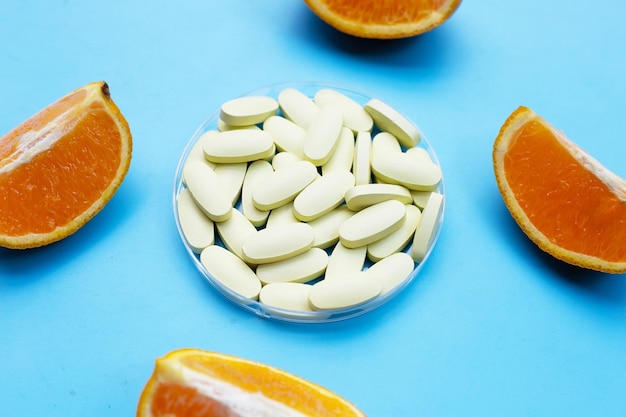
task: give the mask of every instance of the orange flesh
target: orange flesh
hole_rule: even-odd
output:
[[[0,203],[0,212],[4,214],[0,219],[0,233],[9,236],[18,236],[29,233],[49,233],[59,226],[65,225],[82,213],[97,200],[116,175],[116,170],[120,165],[122,140],[120,134],[115,128],[116,124],[105,110],[101,102],[94,102],[77,125],[51,148],[36,155],[29,163],[21,165],[9,173],[0,174]],[[0,160],[7,157],[13,150],[11,138],[31,129],[37,129],[52,120],[66,109],[83,99],[84,91],[69,96],[57,105],[39,114],[19,129],[0,146]],[[76,173],[71,176],[56,174],[70,168]],[[107,145],[98,144],[98,138],[106,138]],[[103,126],[105,130],[94,131],[92,126]],[[46,216],[31,215],[35,212],[47,212]]]
[[[163,383],[156,390],[154,400],[151,407],[153,417],[189,416],[200,417],[239,417],[222,404],[197,392],[194,388],[181,386],[180,385]]]
[[[416,0],[410,1],[410,7],[403,7],[401,2],[394,0],[328,0],[324,3],[332,12],[340,16],[345,20],[350,21],[358,21],[364,24],[378,24],[383,25],[406,24],[417,22],[428,16],[434,11],[440,9],[447,0]]]
[[[626,203],[617,198],[606,185],[591,172],[584,168],[556,138],[546,126],[536,121],[529,121],[512,140],[504,159],[504,169],[507,181],[518,202],[536,228],[542,231],[550,241],[568,250],[597,257],[613,262],[622,262],[626,257],[626,226]],[[578,213],[590,213],[586,217]]]

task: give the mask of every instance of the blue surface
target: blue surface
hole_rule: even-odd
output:
[[[173,349],[190,346],[233,354],[277,366],[330,388],[357,404],[369,416],[625,416],[626,410],[626,279],[570,267],[543,254],[526,238],[509,215],[496,188],[491,162],[491,146],[501,124],[518,105],[530,106],[620,176],[626,176],[623,120],[626,106],[625,2],[615,0],[597,4],[553,0],[465,1],[449,23],[427,34],[408,40],[379,42],[360,40],[337,33],[318,20],[301,1],[120,1],[100,2],[4,0],[0,12],[0,133],[7,131],[64,94],[90,81],[107,80],[116,102],[128,118],[134,137],[133,162],[123,185],[108,206],[80,231],[56,245],[23,252],[0,249],[0,416],[134,416],[138,396],[153,369],[154,359]],[[195,128],[224,101],[263,85],[290,80],[311,80],[341,84],[371,93],[415,119],[437,152],[446,178],[447,203],[444,226],[438,243],[421,276],[396,299],[367,315],[330,325],[293,325],[264,320],[234,306],[205,282],[187,257],[174,224],[171,195],[177,160]]]

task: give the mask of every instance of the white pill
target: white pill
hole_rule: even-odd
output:
[[[405,216],[405,205],[396,200],[389,200],[368,207],[356,213],[341,225],[339,231],[340,240],[345,247],[352,248],[367,245],[384,237],[396,230],[400,227]]]
[[[252,201],[252,192],[260,181],[264,181],[264,176],[274,172],[271,165],[268,161],[262,160],[251,162],[248,167],[243,181],[241,195],[241,211],[255,227],[259,227],[266,224],[269,215],[269,211],[256,209]]]
[[[233,99],[221,105],[220,119],[229,125],[240,126],[252,125],[263,122],[267,118],[277,113],[278,108],[278,103],[274,98],[266,96],[250,96]]]
[[[310,161],[316,166],[320,166],[328,162],[338,143],[343,124],[342,116],[338,112],[331,108],[321,108],[311,121],[306,135],[303,149],[305,158]]]
[[[279,93],[278,100],[280,108],[285,117],[292,121],[301,127],[307,130],[316,113],[319,111],[319,106],[311,99],[303,93],[296,89],[292,88],[286,88]]]
[[[187,186],[194,200],[208,217],[215,222],[225,221],[232,215],[231,211],[233,210],[232,201],[232,197],[226,189],[218,176],[207,164],[196,161],[192,161],[185,166],[183,173]]]
[[[381,154],[386,152],[392,155],[402,152],[401,146],[397,139],[391,133],[385,132],[379,132],[373,137],[372,142],[372,154],[376,153]]]
[[[323,216],[309,222],[308,223],[313,229],[315,233],[315,238],[313,246],[321,248],[327,248],[337,243],[339,239],[339,228],[343,222],[350,218],[354,213],[344,205],[341,205],[329,213]],[[272,214],[276,211],[275,209]]]
[[[217,128],[220,132],[238,129],[247,129],[260,130],[261,128],[257,125],[256,124],[252,125],[238,126],[231,125],[227,123],[220,119],[219,118],[217,124]]]
[[[422,209],[425,207],[427,202],[430,197],[430,194],[434,191],[422,191],[412,190],[411,193],[413,200],[413,204],[417,206],[418,208]]]
[[[178,216],[181,228],[185,239],[194,253],[200,253],[206,247],[214,244],[214,224],[197,205],[193,199],[188,189],[182,189],[178,196],[177,201]]]
[[[293,207],[293,202],[289,202],[272,210],[271,210],[266,223],[266,228],[274,227],[281,224],[292,223],[300,223],[300,220],[295,217]]]
[[[438,224],[443,207],[443,195],[434,191],[430,196],[426,205],[422,213],[422,219],[415,233],[412,246],[411,255],[416,262],[421,262],[426,255],[431,241],[433,237]]]
[[[411,190],[427,191],[436,188],[440,181],[442,176],[441,169],[435,164],[431,162],[425,161],[416,164],[414,158],[404,153],[400,153],[391,158],[386,155],[374,154],[372,158],[371,168],[374,175],[387,182],[403,185]]]
[[[247,163],[234,163],[232,164],[216,164],[214,171],[227,193],[230,197],[231,203],[234,206],[239,199],[241,192],[247,169]]]
[[[258,265],[256,273],[263,284],[282,282],[298,282],[303,283],[308,282],[323,275],[328,263],[328,255],[323,249],[317,248],[312,248],[300,254],[280,261]]]
[[[275,154],[275,147],[272,136],[268,133],[262,130],[239,129],[222,132],[214,131],[214,134],[206,136],[203,140],[203,149],[206,159],[215,163],[239,163],[250,162],[255,160],[269,158]]]
[[[312,306],[316,310],[326,310],[346,308],[357,306],[373,299],[380,295],[382,288],[382,283],[380,278],[376,277],[374,273],[358,272],[352,275],[344,277],[341,279],[322,280],[312,285],[309,295],[309,300]]]
[[[278,152],[274,157],[271,163],[274,170],[278,170],[293,163],[298,162],[303,160],[303,157],[300,157],[295,154],[288,152]]]
[[[397,252],[373,264],[366,272],[375,273],[382,281],[382,290],[381,294],[387,293],[395,288],[406,280],[413,271],[415,267],[415,264],[411,256],[404,252]]]
[[[406,118],[401,114],[390,106],[383,102],[377,99],[371,99],[364,107],[367,112],[371,115],[375,123],[382,131],[386,131],[394,135],[403,147],[410,148],[415,146],[419,143],[421,136],[419,130]]]
[[[343,117],[344,122],[344,126],[350,129],[354,132],[365,131],[371,131],[373,127],[373,119],[364,109],[361,105],[349,97],[333,89],[321,89],[315,94],[314,99],[315,103],[320,107],[332,106],[340,111]]]
[[[341,279],[363,270],[366,258],[366,246],[363,246],[355,248],[348,248],[339,242],[333,249],[329,257],[325,275],[325,279]]]
[[[412,197],[408,189],[403,186],[395,184],[388,184],[373,183],[369,184],[356,185],[345,192],[345,201],[348,208],[354,211],[359,211],[374,204],[393,199],[399,201],[404,204],[412,203]]]
[[[344,196],[346,192],[354,186],[354,176],[348,171],[335,171],[324,175],[320,176],[301,191],[294,201],[293,208],[295,217],[302,221],[311,221],[328,213],[340,205],[344,200]]]
[[[300,283],[285,282],[283,283],[271,283],[264,286],[261,290],[259,296],[259,301],[266,305],[282,309],[308,312],[313,311],[309,303],[309,296],[311,285]]]
[[[258,232],[253,224],[238,210],[233,210],[231,217],[227,220],[216,224],[217,231],[223,243],[229,250],[243,260],[243,254],[242,250],[243,242],[250,236]]]
[[[252,194],[253,201],[256,207],[261,210],[271,210],[293,200],[302,190],[316,178],[318,174],[317,169],[310,161],[299,161],[277,170],[265,177],[265,181],[259,184]]]
[[[271,135],[278,150],[284,152],[289,152],[299,157],[299,159],[304,159],[304,143],[306,132],[304,129],[290,120],[280,116],[270,116],[263,124],[263,130],[267,132]]]
[[[263,229],[245,239],[242,246],[243,253],[245,261],[255,264],[261,264],[279,261],[297,255],[306,251],[311,248],[315,237],[313,229],[307,223],[294,223],[292,224],[283,224],[276,226]]]
[[[371,132],[359,132],[356,137],[353,166],[353,173],[355,177],[355,185],[368,184],[371,182],[371,157],[372,153],[371,149],[372,147]]]
[[[406,154],[411,156],[415,158],[416,163],[420,163],[423,161],[432,162],[431,156],[425,148],[418,147],[415,147],[407,149]]]
[[[217,245],[207,246],[201,253],[200,258],[201,262],[208,272],[222,284],[229,289],[242,296],[247,298],[257,300],[261,287],[261,282],[251,268],[244,262],[234,254],[222,247]]]
[[[377,241],[372,243],[367,246],[367,252],[368,258],[375,262],[380,260],[402,250],[411,240],[421,220],[421,212],[419,208],[409,203],[406,207],[406,213],[401,225],[397,230],[385,237]]]
[[[330,158],[321,168],[322,176],[330,172],[339,170],[351,172],[354,157],[355,139],[354,135],[350,129],[343,127],[336,147]]]

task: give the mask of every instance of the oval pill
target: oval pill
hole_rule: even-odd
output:
[[[207,135],[203,142],[203,149],[206,159],[215,163],[242,163],[271,157],[275,152],[275,147],[272,136],[268,133],[262,130],[242,129],[236,129],[223,132],[215,132],[211,135]]]
[[[284,152],[289,152],[299,157],[299,159],[304,159],[304,144],[306,132],[303,128],[290,120],[280,116],[270,116],[263,124],[263,130],[267,132],[271,135],[278,150]]]
[[[393,158],[389,158],[384,155],[373,155],[371,165],[372,172],[378,177],[387,182],[403,185],[411,190],[427,191],[436,188],[440,181],[442,176],[441,169],[435,164],[431,162],[425,161],[421,163],[416,163],[413,157],[409,156],[404,153],[400,153]]]
[[[259,227],[266,224],[269,215],[269,211],[265,210],[260,210],[253,204],[252,197],[252,190],[254,190],[259,181],[264,181],[264,176],[273,172],[272,165],[267,161],[263,160],[259,160],[251,163],[248,167],[243,181],[241,195],[241,210],[242,212],[254,226]]]
[[[382,131],[386,131],[394,135],[405,148],[410,148],[415,146],[420,142],[421,136],[419,130],[406,118],[396,110],[380,100],[373,98],[365,104],[364,108],[371,116],[376,124]]]
[[[232,99],[222,104],[220,111],[220,119],[226,123],[233,126],[239,126],[254,125],[262,122],[267,118],[277,112],[278,108],[278,102],[274,98],[267,96],[248,96]]]
[[[339,170],[351,172],[351,170],[353,163],[355,143],[355,139],[354,135],[350,129],[343,127],[336,147],[330,158],[321,168],[322,176],[333,171]]]
[[[339,206],[327,214],[311,221],[307,223],[313,228],[315,235],[313,246],[321,248],[327,248],[338,242],[339,238],[339,229],[340,225],[354,214],[353,212],[344,205]]]
[[[325,275],[325,279],[341,279],[363,270],[366,258],[367,247],[363,246],[355,248],[348,248],[339,242],[333,249],[329,257]]]
[[[218,222],[226,220],[232,215],[231,210],[233,210],[232,201],[232,197],[227,191],[217,174],[205,163],[197,161],[192,161],[184,167],[183,175],[188,188],[194,200],[208,217],[213,221]]]
[[[366,274],[363,272],[358,272],[340,279],[322,280],[312,285],[309,295],[309,299],[310,303],[315,310],[325,310],[338,309],[356,306],[371,300],[379,296],[382,290],[382,281],[373,273]]]
[[[244,297],[256,300],[261,289],[261,282],[250,267],[233,253],[222,247],[217,245],[207,246],[201,253],[199,259],[208,272],[227,288]]]
[[[412,258],[417,262],[421,262],[426,255],[431,241],[434,235],[443,207],[443,195],[434,191],[430,196],[422,213],[422,219],[414,235],[411,253]]]
[[[283,282],[273,283],[264,285],[261,290],[259,296],[259,301],[267,305],[282,309],[308,312],[313,311],[309,303],[309,296],[311,285],[301,283]]]
[[[240,196],[247,169],[247,163],[234,163],[232,164],[216,164],[214,170],[214,171],[226,192],[230,197],[233,207],[236,203]]]
[[[344,94],[332,89],[321,89],[315,94],[314,99],[315,103],[321,107],[332,106],[342,113],[344,126],[355,132],[364,131],[371,131],[373,127],[373,118],[366,112],[362,106],[352,99]]]
[[[266,224],[266,228],[270,228],[281,224],[292,223],[300,223],[300,220],[295,217],[293,209],[293,202],[289,202],[285,204],[274,209],[270,211]]]
[[[396,200],[389,200],[368,207],[356,213],[341,225],[339,231],[340,240],[345,247],[352,248],[369,244],[378,240],[398,229],[401,225],[406,213],[405,205]]]
[[[286,88],[279,93],[278,98],[279,107],[286,118],[292,121],[304,129],[308,129],[309,125],[316,114],[319,110],[319,106],[310,98],[300,91],[294,88]]]
[[[198,206],[193,199],[188,189],[182,189],[178,196],[177,201],[178,216],[180,224],[184,237],[194,253],[200,253],[206,247],[214,244],[214,223]]]
[[[403,186],[395,184],[389,184],[372,183],[368,184],[356,185],[345,192],[345,201],[348,208],[354,211],[358,211],[369,206],[385,201],[394,199],[399,201],[404,204],[412,203],[412,198],[411,194],[407,188]]]
[[[313,229],[307,223],[287,223],[272,227],[268,227],[259,231],[245,239],[242,246],[243,256],[246,261],[255,264],[261,264],[279,261],[297,255],[306,251],[311,248],[315,237]]]
[[[305,138],[303,151],[305,158],[317,166],[325,164],[330,158],[338,143],[343,124],[342,116],[338,112],[331,108],[321,108],[310,122]]]
[[[370,132],[359,132],[356,137],[355,146],[353,166],[353,174],[355,177],[355,185],[368,184],[371,182],[371,150],[372,144]]]
[[[385,132],[379,132],[373,137],[372,142],[372,153],[379,153],[377,154],[387,153],[391,155],[395,155],[402,152],[401,146],[397,139],[391,133]]]
[[[290,152],[278,152],[274,157],[271,163],[274,170],[278,170],[293,163],[302,161],[304,157],[300,157]]]
[[[253,202],[258,209],[263,210],[271,210],[293,200],[301,191],[317,177],[318,173],[316,168],[310,161],[298,161],[274,172],[268,175],[262,183],[258,184],[252,195]]]
[[[377,241],[372,243],[367,246],[367,255],[369,259],[376,262],[393,254],[400,251],[407,246],[413,237],[416,230],[421,220],[421,211],[415,205],[409,204],[406,207],[406,213],[401,225],[396,231]]]
[[[237,209],[233,210],[230,218],[222,222],[217,223],[216,226],[217,231],[223,243],[229,250],[243,260],[242,245],[246,238],[258,232],[255,226]]]
[[[328,213],[338,206],[343,202],[346,191],[353,187],[354,183],[354,177],[349,171],[335,171],[319,177],[302,190],[294,200],[293,207],[295,217],[302,221],[311,221]]]
[[[317,248],[312,248],[302,253],[280,261],[258,265],[256,273],[263,284],[282,282],[297,282],[301,283],[308,282],[324,274],[328,263],[328,255],[323,249]]]
[[[381,279],[382,285],[382,289],[381,294],[385,294],[392,290],[405,281],[414,270],[415,264],[411,256],[404,252],[397,252],[373,264],[366,272],[375,273]]]

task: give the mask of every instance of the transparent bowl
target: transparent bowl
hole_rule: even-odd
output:
[[[191,150],[202,135],[209,130],[216,130],[220,114],[219,107],[197,128],[189,140],[180,157],[176,170],[173,191],[173,207],[176,224],[182,241],[191,261],[206,280],[221,294],[236,305],[254,314],[264,318],[287,322],[308,323],[328,323],[352,318],[371,311],[390,301],[408,286],[420,273],[428,259],[438,239],[443,223],[445,208],[445,189],[443,176],[436,190],[444,196],[443,203],[435,230],[429,244],[425,255],[421,262],[415,264],[412,273],[392,290],[365,303],[350,307],[335,310],[313,311],[298,311],[279,308],[245,297],[231,290],[210,274],[200,261],[200,255],[194,252],[184,237],[179,217],[177,201],[179,194],[185,187],[182,177],[182,171],[186,160]],[[249,96],[269,96],[277,99],[279,93],[286,88],[294,88],[312,98],[317,91],[324,88],[332,89],[352,99],[363,106],[372,98],[378,98],[389,105],[394,106],[381,98],[341,86],[322,82],[288,82],[268,85],[248,92],[238,97]],[[436,155],[428,140],[417,126],[407,116],[403,114],[420,132],[421,139],[418,145],[426,150],[435,164],[440,165]],[[215,244],[223,246],[216,231]],[[403,251],[410,254],[411,248],[411,242]],[[372,263],[366,261],[365,270]]]

